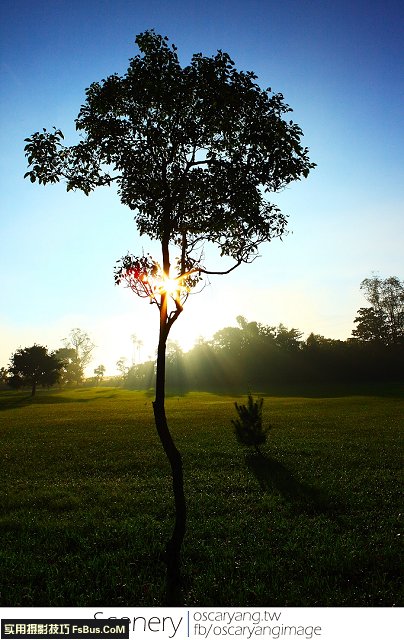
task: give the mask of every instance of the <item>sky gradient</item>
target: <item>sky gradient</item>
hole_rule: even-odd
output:
[[[403,162],[404,10],[401,2],[302,0],[198,1],[58,0],[38,1],[2,0],[0,12],[1,151],[0,250],[0,366],[6,366],[14,349],[38,343],[56,349],[74,326],[87,331],[97,346],[91,368],[103,363],[112,375],[117,358],[133,354],[130,336],[135,333],[144,343],[142,359],[152,355],[157,341],[158,319],[156,308],[113,284],[113,264],[128,251],[137,254],[151,247],[146,238],[138,237],[132,211],[122,206],[113,190],[104,188],[87,197],[79,193],[66,193],[63,185],[41,187],[22,178],[26,170],[23,139],[44,127],[61,127],[68,145],[77,140],[73,122],[85,97],[85,87],[115,72],[125,73],[129,58],[137,53],[134,37],[150,27],[167,36],[177,45],[181,62],[186,65],[195,51],[211,56],[218,48],[228,52],[239,69],[255,71],[260,85],[282,93],[295,112],[290,116],[302,127],[312,160],[318,165],[306,181],[295,183],[273,198],[289,217],[289,235],[262,248],[260,258],[227,276],[211,277],[210,286],[188,300],[184,313],[173,328],[172,337],[186,348],[200,335],[210,337],[215,330],[234,323],[237,314],[270,325],[282,324],[300,329],[307,336],[311,331],[333,338],[349,338],[358,307],[367,305],[359,290],[360,282],[374,271],[382,277],[403,276],[404,200]]]

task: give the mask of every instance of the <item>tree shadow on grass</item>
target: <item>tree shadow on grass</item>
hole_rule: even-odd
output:
[[[323,489],[311,486],[296,479],[290,471],[283,464],[269,456],[253,454],[247,454],[246,461],[248,467],[256,477],[260,485],[264,491],[271,492],[275,491],[281,494],[295,512],[300,513],[305,513],[314,515],[319,514],[335,514],[341,512],[343,506],[336,499],[328,495]]]
[[[70,398],[58,395],[43,395],[39,394],[32,397],[30,394],[19,395],[17,396],[11,394],[1,398],[0,407],[0,411],[3,411],[13,409],[20,409],[27,406],[40,405],[82,403],[96,402],[102,400],[116,397],[118,393],[111,393],[109,394],[98,397],[82,398]]]

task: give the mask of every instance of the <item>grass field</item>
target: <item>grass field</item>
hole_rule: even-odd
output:
[[[184,461],[189,520],[184,550],[184,604],[190,606],[383,606],[400,605],[400,468],[404,401],[397,388],[381,394],[377,390],[361,395],[322,397],[266,397],[264,404],[264,421],[273,425],[263,459],[239,447],[232,433],[229,419],[235,416],[232,397],[195,393],[167,399],[168,420]],[[156,606],[164,602],[164,567],[159,556],[173,522],[170,475],[154,427],[150,395],[110,388],[40,392],[32,401],[25,392],[0,392],[1,483],[0,492],[0,606]]]

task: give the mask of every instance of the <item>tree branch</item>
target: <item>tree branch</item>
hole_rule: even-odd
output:
[[[224,271],[212,271],[205,269],[201,267],[196,267],[178,277],[178,280],[189,277],[195,273],[202,273],[208,275],[227,275],[241,265],[246,260],[239,259],[235,265]]]
[[[244,260],[240,259],[233,266],[228,269],[224,271],[211,271],[206,269],[200,268],[198,269],[199,273],[203,273],[207,275],[226,275],[233,271],[234,270],[243,263],[245,262]]]

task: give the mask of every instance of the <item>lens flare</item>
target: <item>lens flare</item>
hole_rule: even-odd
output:
[[[155,292],[160,294],[165,293],[174,298],[178,297],[181,293],[185,293],[188,291],[187,287],[182,285],[179,278],[173,278],[167,277],[164,273],[158,278],[153,279],[154,288]]]

